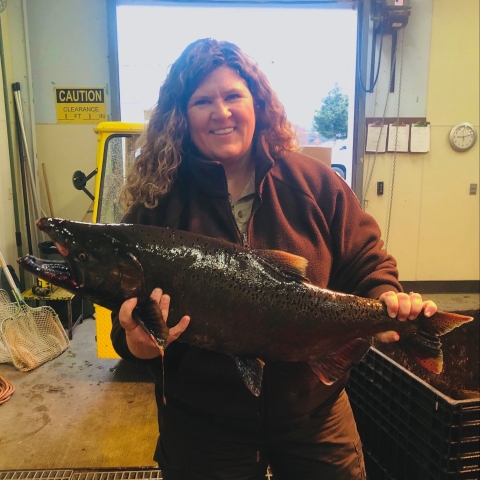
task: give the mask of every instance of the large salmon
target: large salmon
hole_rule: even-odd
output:
[[[259,395],[263,360],[307,361],[324,384],[332,384],[361,359],[371,344],[365,339],[376,333],[391,330],[397,331],[402,339],[398,343],[428,370],[438,373],[442,371],[442,354],[439,336],[473,318],[439,311],[428,319],[422,314],[414,321],[401,322],[388,316],[385,305],[378,301],[331,291],[311,285],[305,277],[307,260],[281,251],[252,250],[228,242],[191,233],[158,227],[122,224],[116,225],[91,224],[51,218],[42,218],[37,223],[38,228],[50,236],[67,262],[53,262],[27,256],[17,261],[24,269],[51,283],[114,311],[128,298],[139,297],[137,316],[146,324],[160,346],[165,342],[168,330],[162,326],[161,312],[148,297],[156,286],[172,297],[168,323],[170,327],[184,315],[191,316],[191,322],[178,341],[234,356],[245,382],[252,392]]]

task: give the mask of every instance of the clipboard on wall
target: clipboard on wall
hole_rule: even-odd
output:
[[[365,149],[366,153],[386,153],[387,133],[387,125],[380,123],[371,123],[367,125],[367,134],[366,145]]]
[[[430,122],[419,122],[411,126],[410,145],[410,153],[426,153],[430,151]]]
[[[409,152],[410,125],[405,123],[393,123],[388,125],[388,133],[387,152],[394,152],[405,153]]]

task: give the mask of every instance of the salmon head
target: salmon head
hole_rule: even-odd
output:
[[[142,297],[146,295],[146,289],[143,269],[129,245],[117,238],[115,229],[111,226],[68,221],[63,219],[51,218],[42,218],[37,221],[37,227],[48,235],[53,241],[64,262],[39,259],[31,255],[18,259],[19,266],[50,283],[101,305],[110,309],[118,308],[125,299],[136,297]]]

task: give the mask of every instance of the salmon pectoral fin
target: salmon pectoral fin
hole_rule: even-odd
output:
[[[233,358],[236,364],[241,377],[245,384],[252,394],[258,397],[260,395],[263,377],[264,362],[259,359],[255,358],[239,357],[235,356]]]
[[[439,336],[446,334],[455,328],[472,321],[474,317],[454,313],[437,311],[435,314],[430,317],[425,317],[423,314],[420,318],[420,329],[432,335]]]
[[[443,353],[441,349],[441,343],[437,337],[423,331],[418,331],[404,340],[401,337],[398,345],[408,356],[414,359],[418,363],[428,370],[434,373],[439,374],[443,371]]]
[[[158,346],[165,348],[169,330],[163,318],[163,315],[160,307],[158,303],[150,298],[148,300],[135,308],[132,314],[135,321],[148,333],[153,336],[154,339]]]
[[[313,361],[308,362],[313,371],[324,384],[331,385],[337,381],[343,376],[356,364],[360,362],[371,346],[367,340],[358,338],[323,356]]]
[[[139,296],[145,289],[145,279],[142,265],[134,255],[126,250],[124,246],[119,243],[118,241],[113,239],[112,242],[118,250],[119,256],[118,267],[120,274],[120,287],[126,298]]]

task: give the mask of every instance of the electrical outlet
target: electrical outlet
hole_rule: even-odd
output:
[[[13,193],[12,188],[8,188],[7,193],[7,198],[8,200],[12,200],[13,198]]]
[[[474,183],[470,184],[470,195],[476,195],[477,193],[477,184],[472,184]]]

